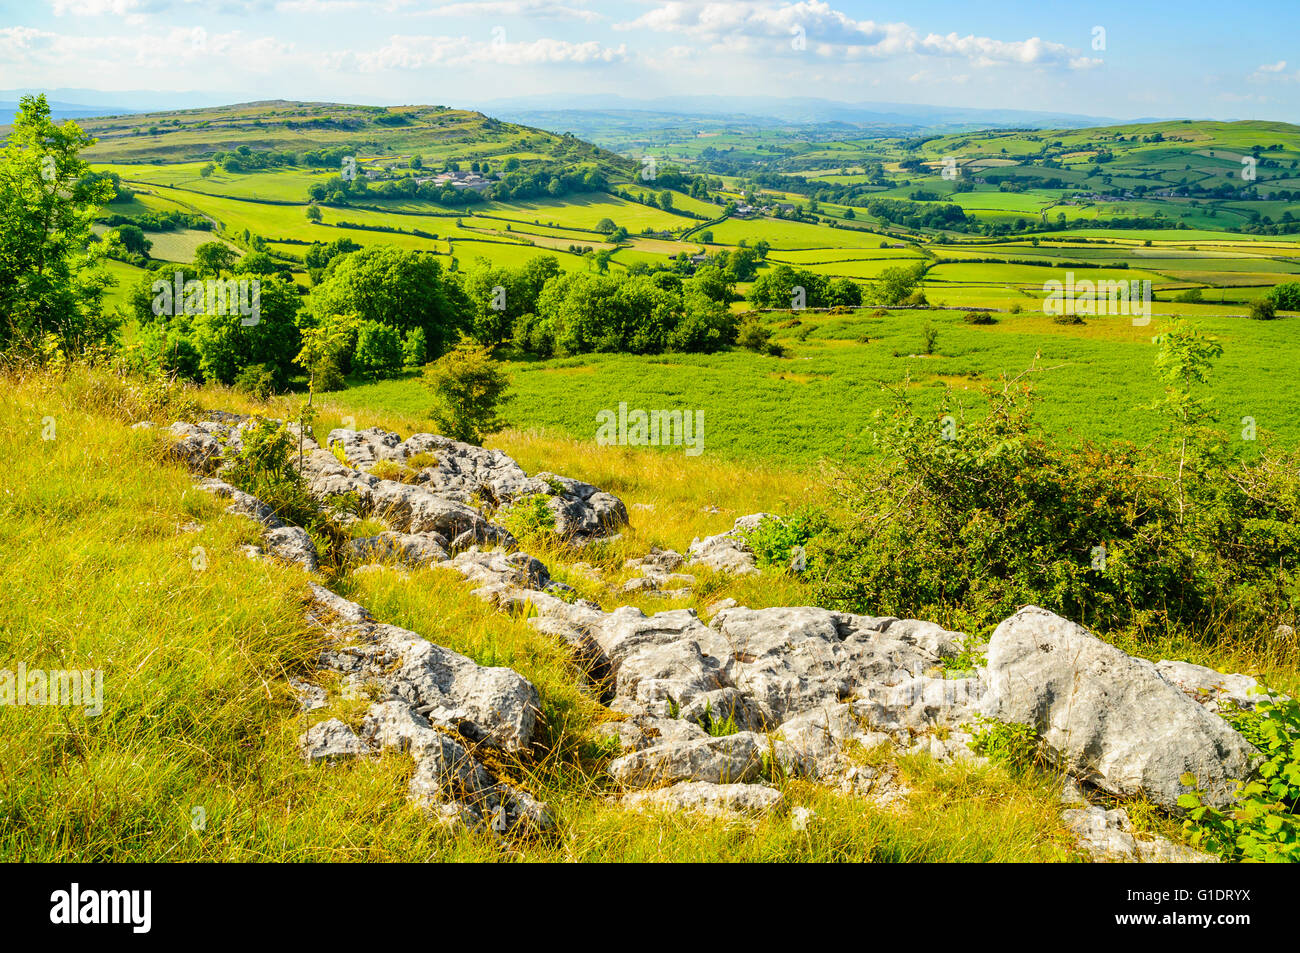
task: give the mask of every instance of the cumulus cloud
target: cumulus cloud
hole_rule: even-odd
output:
[[[171,29],[164,32],[85,36],[72,36],[29,28],[0,28],[0,62],[35,68],[56,67],[75,61],[85,72],[108,71],[125,65],[145,69],[195,68],[205,62],[220,64],[224,70],[234,67],[251,72],[267,72],[272,64],[293,55],[294,45],[271,37],[251,37],[238,31],[213,34],[200,27]]]
[[[626,46],[608,47],[596,41],[574,42],[546,37],[524,42],[509,42],[499,35],[487,41],[467,37],[395,35],[380,49],[344,55],[342,63],[363,72],[424,69],[429,67],[492,64],[515,66],[530,66],[564,64],[596,64],[621,62],[627,58]]]
[[[576,19],[591,22],[601,19],[601,15],[582,6],[583,0],[578,0],[577,4],[568,4],[551,0],[454,0],[450,2],[437,4],[419,12],[437,16],[484,17],[521,17],[543,19]]]
[[[823,58],[880,59],[914,55],[962,58],[977,66],[1016,65],[1081,69],[1099,65],[1101,60],[1081,56],[1077,50],[1038,37],[1007,41],[982,36],[932,33],[924,35],[904,22],[887,23],[856,19],[820,0],[800,0],[796,3],[778,4],[749,0],[694,3],[675,0],[660,5],[631,21],[615,24],[616,29],[673,33],[698,39],[717,49],[743,51],[807,50]]]

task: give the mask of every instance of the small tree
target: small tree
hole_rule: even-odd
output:
[[[362,321],[358,327],[356,350],[353,359],[353,368],[369,378],[378,379],[393,376],[401,369],[403,362],[403,349],[401,337],[398,331],[390,326],[376,321]]]
[[[220,241],[212,241],[201,244],[195,249],[194,258],[194,265],[202,275],[218,276],[222,271],[229,271],[233,268],[238,256],[234,249]]]
[[[1272,320],[1276,318],[1276,309],[1273,301],[1264,298],[1252,302],[1249,309],[1249,316],[1254,319],[1259,320]]]
[[[441,432],[452,439],[479,444],[487,435],[501,430],[506,423],[497,415],[498,407],[508,399],[506,392],[509,382],[499,363],[491,357],[490,349],[463,338],[457,346],[425,369],[424,382],[433,395],[434,403],[431,415]]]
[[[322,219],[322,213],[320,207],[312,203],[306,210],[306,218],[310,221],[319,223]]]

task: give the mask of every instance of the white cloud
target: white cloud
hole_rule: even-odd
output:
[[[1101,60],[1080,56],[1077,50],[1036,37],[1023,40],[1005,41],[982,36],[932,33],[924,35],[906,23],[882,23],[870,20],[856,20],[821,0],[805,0],[781,5],[753,0],[693,3],[671,0],[628,22],[616,24],[615,29],[655,31],[693,37],[721,49],[737,51],[797,51],[805,49],[822,58],[875,59],[922,55],[963,58],[978,66],[1011,65],[1081,69],[1099,65]]]
[[[565,64],[595,64],[621,62],[627,58],[626,46],[607,47],[596,41],[574,42],[550,38],[542,38],[525,42],[509,42],[503,39],[478,40],[467,37],[396,35],[386,45],[376,50],[343,55],[341,62],[349,63],[360,72],[376,72],[388,70],[410,70],[444,66],[461,66],[487,64],[522,66]]]
[[[506,17],[521,17],[543,19],[578,19],[593,23],[602,18],[599,13],[580,7],[585,0],[576,0],[578,5],[561,3],[554,0],[460,0],[460,2],[441,3],[419,12],[439,16],[479,17],[483,16]]]
[[[29,69],[60,68],[73,61],[85,75],[103,75],[125,68],[164,71],[195,72],[210,63],[225,72],[233,68],[248,72],[264,73],[293,55],[294,45],[271,37],[250,37],[238,31],[213,35],[201,27],[172,29],[161,33],[137,33],[117,35],[73,36],[20,27],[0,29],[0,63],[10,63]]]

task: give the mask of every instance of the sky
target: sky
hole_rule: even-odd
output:
[[[640,98],[692,95],[807,96],[851,102],[889,102],[1072,112],[1091,116],[1300,120],[1300,1],[1261,0],[1251,3],[1094,0],[1038,3],[948,2],[869,3],[856,0],[700,0],[34,0],[0,0],[0,89],[43,88],[201,92],[230,102],[277,98],[379,104],[437,104],[473,107],[503,98],[604,93]]]

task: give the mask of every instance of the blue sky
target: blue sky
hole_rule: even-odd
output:
[[[1048,110],[1120,117],[1264,118],[1300,122],[1300,4],[1293,0],[1232,4],[1224,2],[946,2],[872,3],[844,0],[703,2],[644,0],[23,0],[0,0],[0,89],[31,87],[119,90],[200,91],[241,99],[286,98],[375,103],[436,103],[471,106],[501,97],[609,93],[641,98],[694,94],[810,96],[832,99]]]

